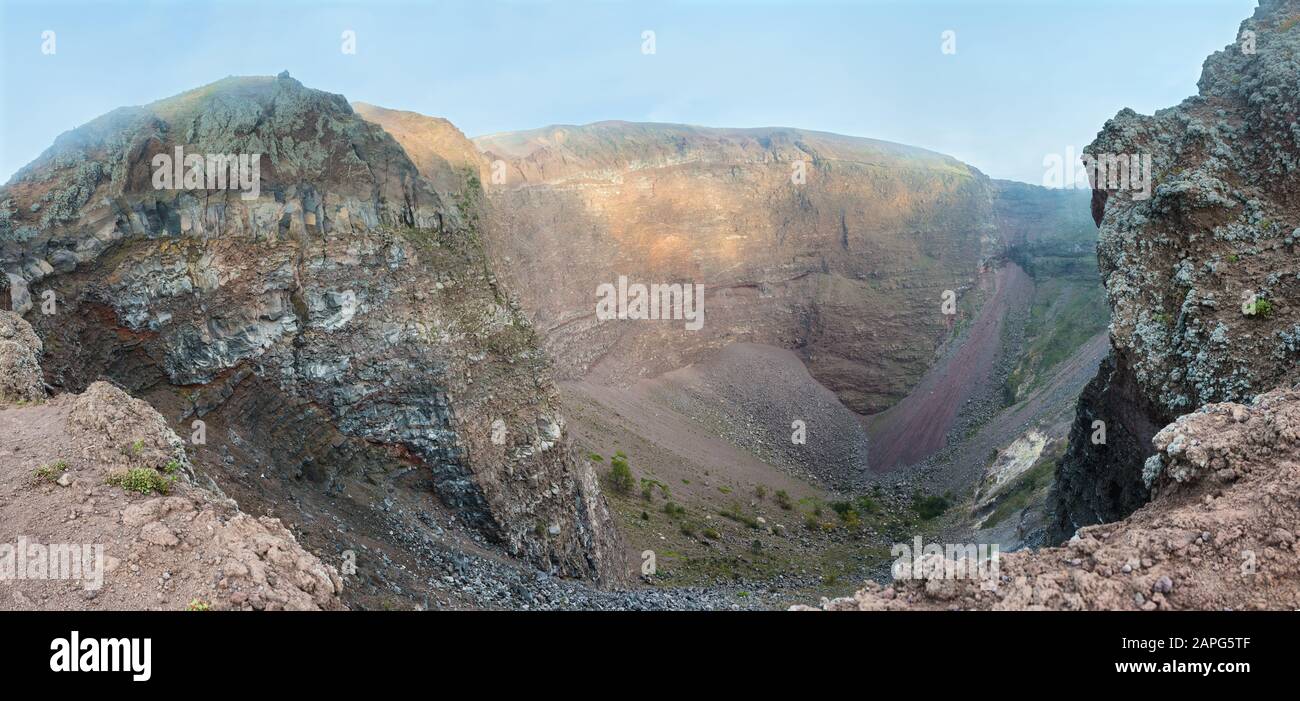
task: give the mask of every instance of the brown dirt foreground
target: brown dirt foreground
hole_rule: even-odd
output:
[[[181,440],[150,405],[104,382],[95,382],[82,395],[62,395],[44,402],[44,389],[27,377],[10,376],[10,392],[0,392],[0,609],[95,610],[212,608],[217,609],[338,609],[342,582],[336,571],[302,548],[278,520],[241,513],[234,501],[196,483]],[[4,367],[30,368],[40,346],[26,321],[8,312],[0,312],[0,337],[4,337]],[[167,494],[130,492],[107,482],[133,468],[153,477]],[[95,546],[102,547],[102,558],[96,563]]]
[[[1300,402],[1300,387],[1261,394],[1251,405],[1228,403],[1209,404],[1167,426],[1152,440],[1158,452],[1147,465],[1146,476],[1156,485],[1152,501],[1122,521],[1083,528],[1065,546],[1001,555],[992,590],[978,578],[952,578],[969,568],[935,557],[920,568],[922,577],[903,579],[884,586],[871,583],[852,597],[821,601],[822,610],[889,610],[930,609],[1195,610],[1300,609]],[[794,610],[819,610],[797,605]]]

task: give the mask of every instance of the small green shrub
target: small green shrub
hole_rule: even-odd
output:
[[[922,520],[930,520],[942,514],[949,508],[950,504],[945,497],[936,495],[922,496],[918,494],[914,499],[912,507]]]
[[[780,508],[787,511],[793,509],[793,503],[788,493],[784,490],[776,490],[774,497],[776,502]]]
[[[718,514],[730,520],[742,523],[752,529],[759,529],[761,525],[758,521],[756,517],[741,512],[739,506],[733,504],[729,510],[719,511]]]
[[[34,476],[38,481],[52,482],[58,479],[61,474],[68,469],[68,465],[66,461],[60,460],[53,463],[39,467],[34,472]]]
[[[652,500],[654,487],[658,487],[662,497],[666,499],[670,497],[670,491],[667,485],[655,479],[649,478],[641,478],[641,494],[643,499],[647,501]]]
[[[136,492],[147,495],[152,493],[167,494],[170,490],[173,479],[166,478],[154,469],[145,467],[135,467],[128,470],[116,472],[107,478],[107,484],[120,487],[129,492]]]
[[[630,493],[634,485],[635,481],[625,456],[620,451],[610,461],[611,468],[609,474],[610,482],[614,490],[622,494],[626,494]]]

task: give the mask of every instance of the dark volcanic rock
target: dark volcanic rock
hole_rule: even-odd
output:
[[[1049,527],[1049,539],[1056,543],[1066,539],[1082,526],[1119,520],[1143,504],[1149,499],[1149,490],[1142,480],[1140,470],[1130,469],[1134,465],[1141,465],[1155,452],[1150,440],[1166,422],[1153,419],[1159,412],[1141,397],[1123,358],[1113,354],[1103,360],[1097,376],[1085,387],[1080,397],[1075,422],[1071,428],[1067,453],[1058,468],[1049,503],[1071,505],[1068,509],[1054,509]],[[1094,435],[1101,439],[1100,430],[1104,430],[1104,442],[1093,442]]]

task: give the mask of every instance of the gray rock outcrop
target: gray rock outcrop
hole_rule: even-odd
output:
[[[1150,198],[1110,182],[1095,185],[1093,211],[1101,230],[1098,257],[1112,311],[1112,354],[1081,399],[1069,451],[1058,472],[1053,533],[1056,542],[1068,538],[1078,527],[1123,517],[1149,498],[1141,470],[1153,453],[1152,437],[1161,426],[1210,402],[1247,401],[1262,392],[1300,382],[1300,275],[1295,264],[1300,235],[1300,50],[1300,1],[1266,0],[1241,27],[1240,40],[1206,59],[1197,95],[1148,117],[1125,109],[1107,123],[1087,152],[1095,156],[1150,156]],[[1092,441],[1098,421],[1105,425],[1106,442]]]

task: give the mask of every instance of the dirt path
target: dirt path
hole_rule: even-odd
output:
[[[989,382],[1001,349],[1004,320],[1012,305],[1026,303],[1033,293],[1033,280],[1015,263],[1007,263],[992,276],[993,293],[966,334],[965,339],[930,369],[910,394],[892,408],[864,420],[871,442],[871,470],[884,473],[897,467],[916,463],[946,446],[948,435],[964,403],[968,401],[979,387]]]

